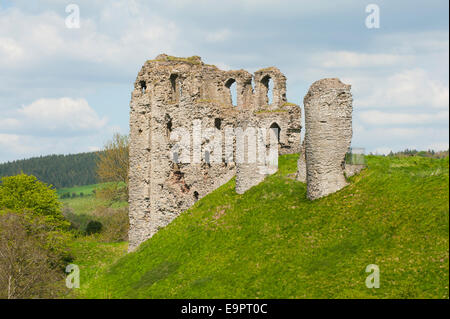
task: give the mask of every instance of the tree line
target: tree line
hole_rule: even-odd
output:
[[[409,148],[405,149],[406,150],[395,152],[391,151],[387,156],[406,157],[416,156],[434,158],[438,159],[445,158],[449,156],[449,150],[443,151],[435,151],[433,150],[421,151],[414,149],[407,149]]]
[[[40,180],[57,188],[61,188],[94,184],[98,182],[97,173],[97,163],[100,157],[103,152],[86,152],[84,153],[65,155],[53,155],[43,156],[9,162],[0,164],[0,177],[13,176],[22,173],[35,176]]]

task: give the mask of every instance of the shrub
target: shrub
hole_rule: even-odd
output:
[[[127,189],[126,184],[125,184],[121,182],[112,182],[104,184],[101,188],[97,189],[96,196],[97,198],[108,201],[112,203],[113,202],[126,201],[127,199]]]
[[[27,211],[31,214],[44,217],[47,223],[63,228],[67,228],[70,224],[64,220],[61,209],[61,204],[58,199],[57,193],[51,186],[39,181],[36,177],[23,174],[20,174],[15,176],[5,177],[1,178],[0,191],[0,209],[7,209],[15,211]]]
[[[66,219],[70,222],[70,229],[78,231],[84,234],[86,230],[87,226],[88,223],[92,220],[92,216],[91,216],[87,214],[78,214],[74,213],[73,209],[66,205],[63,209],[63,214]]]
[[[61,200],[62,199],[70,198],[70,193],[68,192],[66,192],[60,195]]]
[[[128,180],[129,158],[129,145],[128,136],[115,133],[112,139],[105,144],[103,152],[99,152],[99,158],[97,162],[97,174],[101,182],[110,182],[115,183],[120,186],[115,189],[117,191],[122,191],[120,196],[128,200],[128,190],[127,186]]]
[[[0,298],[47,298],[60,296],[65,289],[62,280],[65,275],[63,270],[69,259],[67,248],[68,234],[54,229],[54,225],[49,223],[45,217],[25,212],[18,212],[2,210],[0,215]]]
[[[102,229],[100,235],[100,240],[107,242],[125,241],[128,240],[129,219],[128,214],[128,207],[116,208],[104,207],[100,206],[92,213],[94,219],[99,221],[102,225]]]
[[[98,221],[94,220],[90,220],[92,221],[89,221],[86,227],[86,234],[89,235],[93,234],[98,233],[101,231],[102,227],[102,223]]]

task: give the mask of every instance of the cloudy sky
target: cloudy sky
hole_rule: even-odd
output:
[[[83,0],[1,1],[0,5],[0,162],[46,154],[74,153],[99,149],[114,132],[127,133],[130,95],[135,77],[144,62],[160,53],[181,56],[199,55],[207,63],[226,69],[246,69],[251,72],[263,67],[275,65],[288,77],[288,100],[301,105],[310,84],[323,77],[337,77],[352,85],[354,100],[354,127],[353,146],[365,147],[367,151],[382,153],[408,148],[448,150],[449,132],[449,32],[448,1],[352,1],[283,1],[249,0],[207,1],[200,0],[118,1]],[[380,28],[367,28],[365,22],[367,16],[366,7],[372,3],[379,6]],[[68,28],[66,23],[74,11],[65,12],[70,3],[79,7],[80,28]]]

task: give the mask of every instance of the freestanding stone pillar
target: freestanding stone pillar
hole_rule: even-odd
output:
[[[312,200],[322,197],[337,191],[347,185],[343,170],[344,166],[345,155],[350,146],[352,135],[352,96],[350,92],[351,86],[343,83],[338,78],[328,78],[317,81],[313,83],[304,99],[305,117],[305,145],[307,192],[307,197]]]

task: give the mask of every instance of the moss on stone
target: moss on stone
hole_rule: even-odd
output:
[[[262,68],[256,71],[255,73],[264,72],[270,71],[274,69],[276,67],[271,66],[271,67]]]
[[[268,109],[262,109],[255,111],[255,114],[268,113],[273,113],[288,112],[287,110],[279,109],[270,110]]]
[[[167,55],[161,55],[156,58],[152,60],[147,60],[147,63],[156,62],[167,62],[165,61],[174,62],[183,62],[195,65],[200,65],[202,64],[201,57],[197,56],[185,57],[179,57]]]
[[[202,63],[201,60],[202,59],[198,56],[194,56],[183,58],[184,57],[167,56],[167,61],[185,62],[192,64],[198,65]]]
[[[289,102],[286,102],[282,104],[281,107],[290,106],[299,106],[297,104]]]

